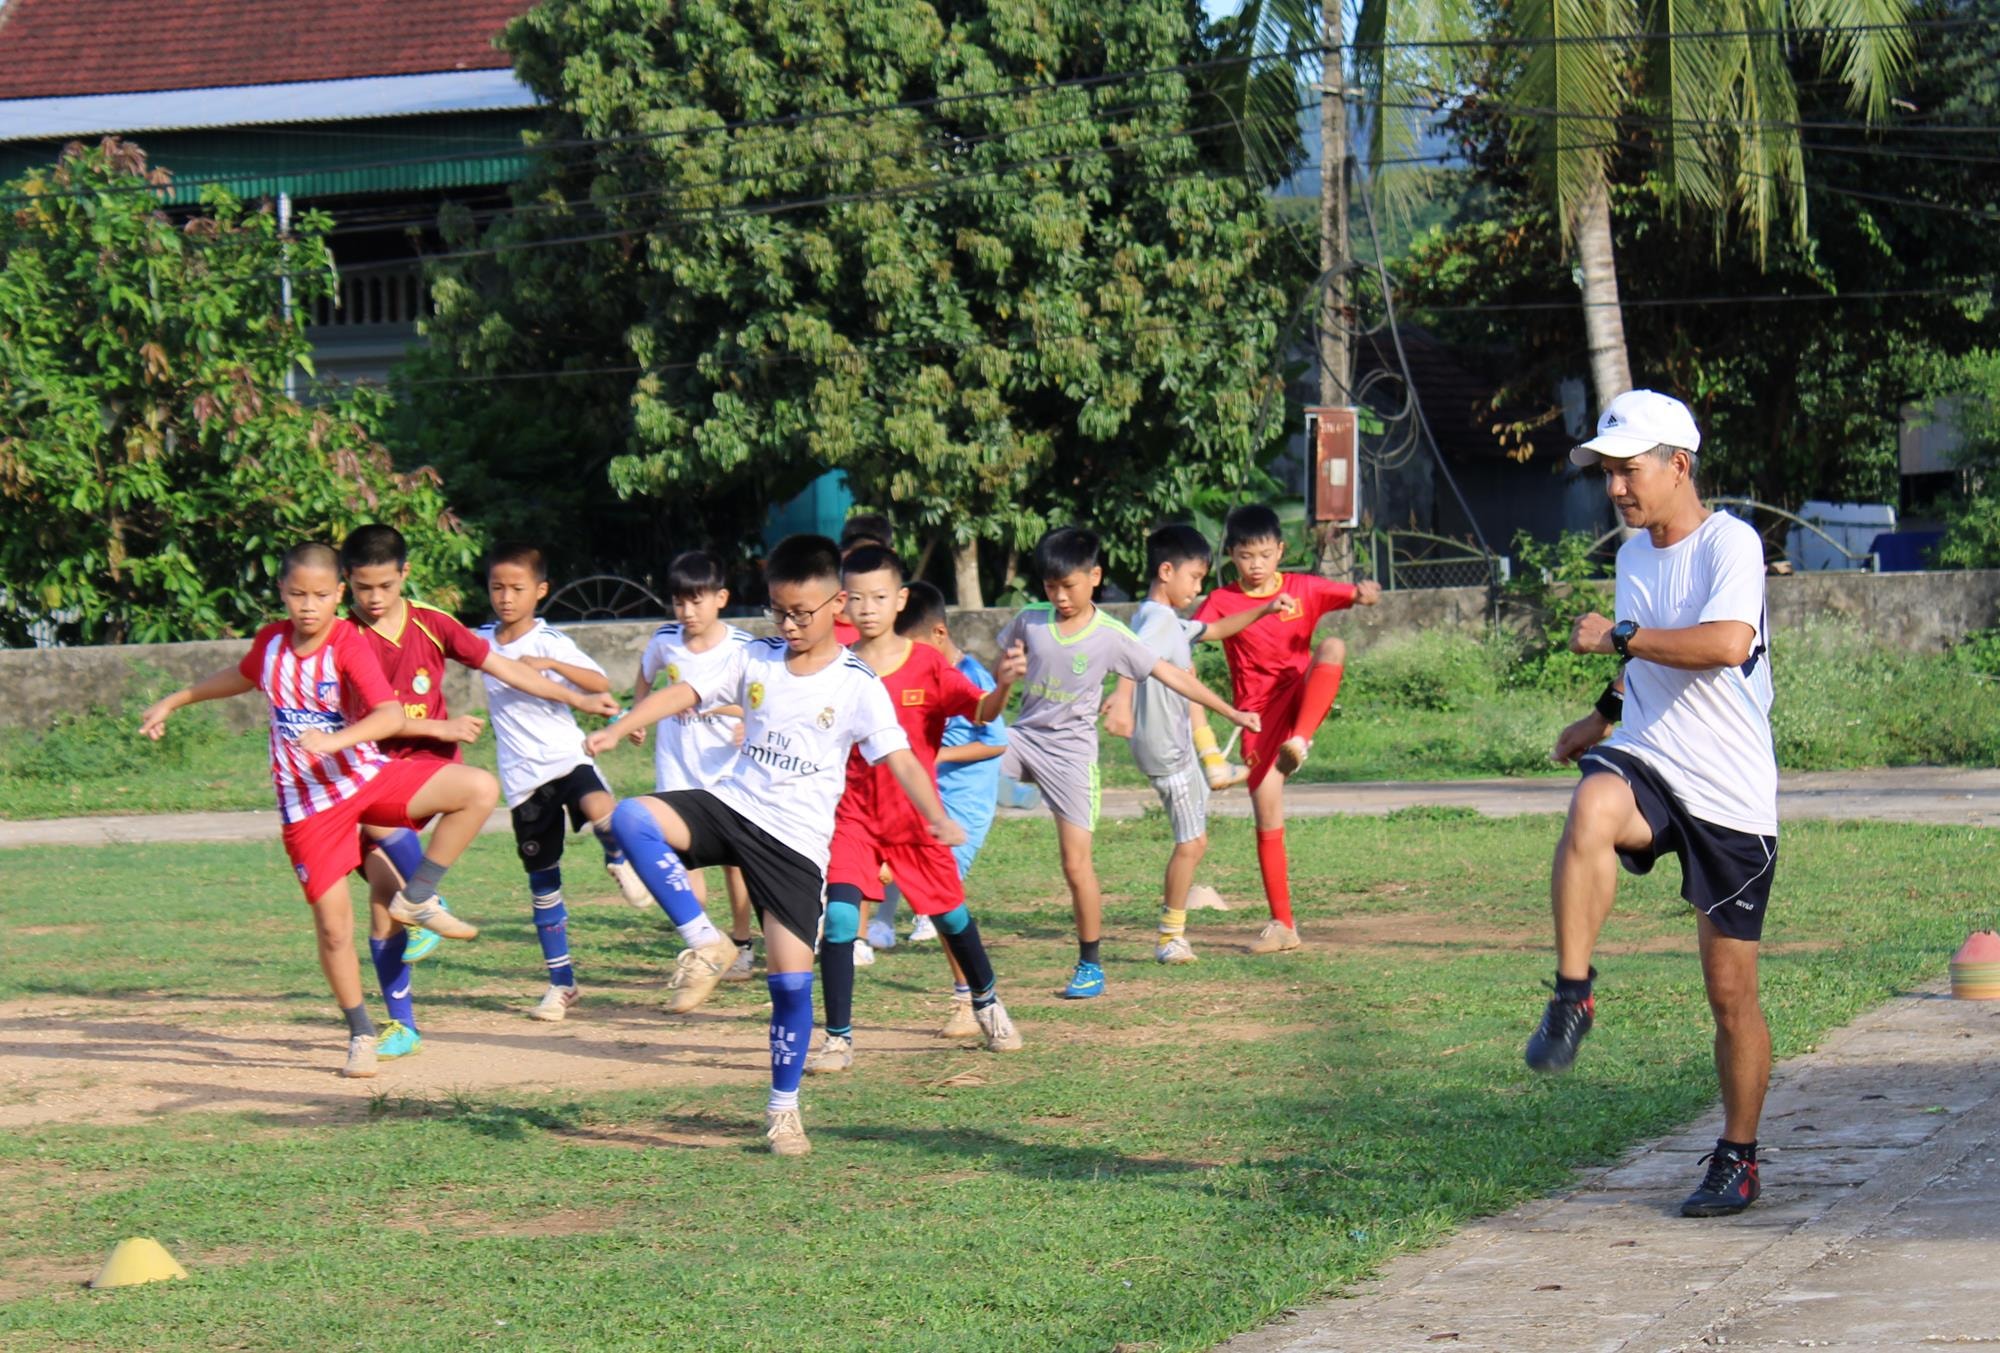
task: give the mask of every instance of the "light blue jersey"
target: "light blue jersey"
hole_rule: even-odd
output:
[[[938,784],[941,801],[946,813],[966,830],[968,840],[953,849],[961,878],[966,877],[989,831],[995,816],[1001,776],[999,757],[968,764],[939,764]],[[978,725],[965,718],[953,717],[947,721],[940,746],[947,748],[975,743],[992,746],[1006,746],[1008,739],[1005,719],[997,717],[987,725]],[[982,692],[994,690],[996,680],[977,658],[965,653],[954,666]]]

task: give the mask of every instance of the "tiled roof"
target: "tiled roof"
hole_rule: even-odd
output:
[[[531,6],[528,0],[5,0],[0,5],[0,99],[189,89],[500,68],[511,63],[492,41],[508,21]]]

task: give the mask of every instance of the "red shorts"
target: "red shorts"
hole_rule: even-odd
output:
[[[1261,730],[1255,733],[1246,732],[1242,739],[1244,763],[1251,771],[1247,788],[1254,791],[1274,766],[1279,747],[1291,737],[1298,717],[1305,688],[1304,679],[1287,681],[1269,692],[1263,704],[1238,706],[1246,710],[1253,709],[1260,714]]]
[[[388,761],[360,791],[342,802],[283,826],[283,841],[309,905],[328,893],[362,863],[361,825],[417,828],[408,815],[408,804],[430,779],[449,763],[432,757]]]
[[[448,757],[423,747],[410,747],[394,748],[386,747],[381,748],[391,761],[405,761],[428,762],[439,767],[463,763],[463,756],[455,755]],[[367,857],[379,844],[381,837],[361,828],[358,832],[360,859],[352,872],[358,877],[366,879]],[[420,831],[427,823],[411,823],[410,827]]]
[[[865,899],[876,901],[883,897],[882,869],[885,865],[916,914],[935,917],[956,910],[965,900],[956,860],[950,848],[935,841],[900,844],[877,842],[865,826],[845,817],[837,822],[826,877],[829,885],[846,884],[859,889]]]

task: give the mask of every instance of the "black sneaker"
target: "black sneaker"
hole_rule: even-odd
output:
[[[1549,1001],[1539,1027],[1526,1044],[1525,1057],[1527,1065],[1538,1073],[1554,1073],[1564,1071],[1573,1063],[1582,1040],[1594,1023],[1594,996],[1580,1001],[1565,1000],[1558,997]]]
[[[1685,1217],[1708,1217],[1734,1215],[1743,1211],[1757,1199],[1761,1191],[1757,1162],[1740,1156],[1733,1151],[1718,1150],[1705,1155],[1700,1163],[1706,1163],[1708,1168],[1701,1185],[1683,1201],[1680,1213]]]

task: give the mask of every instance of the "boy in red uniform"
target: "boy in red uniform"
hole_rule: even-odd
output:
[[[1281,572],[1284,538],[1276,512],[1255,503],[1232,510],[1225,521],[1225,552],[1238,571],[1238,582],[1211,591],[1193,615],[1196,621],[1209,624],[1282,595],[1290,601],[1223,642],[1237,707],[1262,715],[1262,730],[1245,736],[1245,755],[1257,832],[1257,854],[1271,919],[1250,947],[1253,954],[1269,954],[1301,947],[1291,909],[1284,831],[1283,784],[1306,760],[1312,737],[1334,704],[1344,668],[1345,644],[1330,635],[1315,647],[1311,638],[1322,616],[1336,610],[1377,603],[1381,589],[1373,580],[1351,585],[1313,575]]]
[[[869,764],[857,751],[849,754],[845,789],[836,813],[827,877],[827,909],[820,954],[825,1006],[825,1040],[805,1068],[813,1074],[846,1071],[853,1063],[852,1013],[856,947],[864,901],[881,899],[885,865],[917,914],[931,917],[953,961],[971,990],[973,1013],[991,1051],[1018,1051],[1023,1042],[997,997],[994,972],[968,908],[953,849],[938,841],[886,768]],[[982,692],[934,648],[895,633],[895,620],[908,598],[903,564],[893,551],[868,543],[848,551],[841,565],[848,616],[861,638],[852,650],[883,683],[911,747],[933,784],[946,721],[955,715],[981,722]]]
[[[357,624],[406,713],[404,733],[381,741],[379,750],[392,759],[428,759],[455,763],[463,761],[461,745],[478,740],[484,723],[475,716],[449,717],[443,689],[446,659],[489,675],[529,694],[614,718],[619,706],[610,695],[591,695],[553,682],[525,664],[494,651],[490,644],[445,612],[405,600],[402,594],[408,578],[407,545],[399,530],[372,523],[353,530],[340,547],[340,562]],[[370,886],[370,952],[390,1020],[378,1037],[377,1055],[386,1060],[419,1052],[422,1039],[414,1015],[411,966],[437,947],[436,932],[422,928],[410,931],[389,916],[388,903],[423,861],[421,840],[415,831],[364,827],[364,875]],[[611,843],[606,865],[629,901],[635,893],[649,907],[652,900],[644,886]]]
[[[321,968],[349,1026],[349,1048],[343,1076],[370,1077],[377,1073],[377,1034],[365,1008],[353,940],[353,914],[345,877],[361,865],[360,826],[415,829],[434,816],[439,820],[424,859],[389,904],[389,914],[401,924],[429,926],[448,938],[471,939],[479,932],[437,904],[437,887],[447,869],[473,840],[498,802],[498,783],[485,771],[432,758],[392,760],[381,753],[376,740],[403,733],[407,716],[364,639],[338,612],[342,592],[337,557],[331,547],[314,542],[293,547],[284,557],[279,583],[288,619],[261,628],[243,661],[158,701],[143,714],[139,732],[158,740],[172,712],[193,703],[262,690],[271,707],[270,754],[286,849],[313,913]]]

